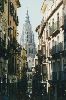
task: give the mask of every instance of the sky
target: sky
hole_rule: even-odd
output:
[[[18,8],[18,12],[19,22],[18,30],[19,34],[18,38],[18,42],[20,42],[20,37],[22,33],[23,25],[25,21],[26,13],[28,8],[29,18],[30,16],[30,22],[32,26],[32,30],[34,34],[35,38],[35,41],[37,44],[38,40],[38,33],[35,32],[36,27],[41,23],[42,17],[41,9],[42,1],[44,0],[20,0],[21,6],[22,7]]]

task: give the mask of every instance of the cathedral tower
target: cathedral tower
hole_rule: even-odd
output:
[[[28,68],[30,68],[30,70],[33,65],[33,60],[35,56],[36,51],[35,47],[34,36],[32,29],[32,28],[29,18],[28,10],[27,10],[25,22],[23,26],[23,29],[21,39],[20,41],[22,46],[27,50],[27,54]]]

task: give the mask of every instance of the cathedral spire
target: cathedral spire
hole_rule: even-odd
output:
[[[27,9],[26,18],[25,22],[30,23],[28,11]]]

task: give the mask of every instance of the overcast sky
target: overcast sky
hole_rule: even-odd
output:
[[[35,40],[37,43],[37,33],[35,31],[36,28],[40,23],[42,19],[41,9],[42,1],[44,0],[20,0],[21,6],[22,7],[18,8],[19,24],[18,30],[19,34],[19,39],[18,39],[20,42],[20,37],[22,33],[23,25],[25,21],[26,14],[27,10],[28,9],[30,20],[32,27],[33,32],[35,35]]]

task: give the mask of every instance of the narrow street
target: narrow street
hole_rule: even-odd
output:
[[[0,0],[0,100],[66,100],[66,0]]]

